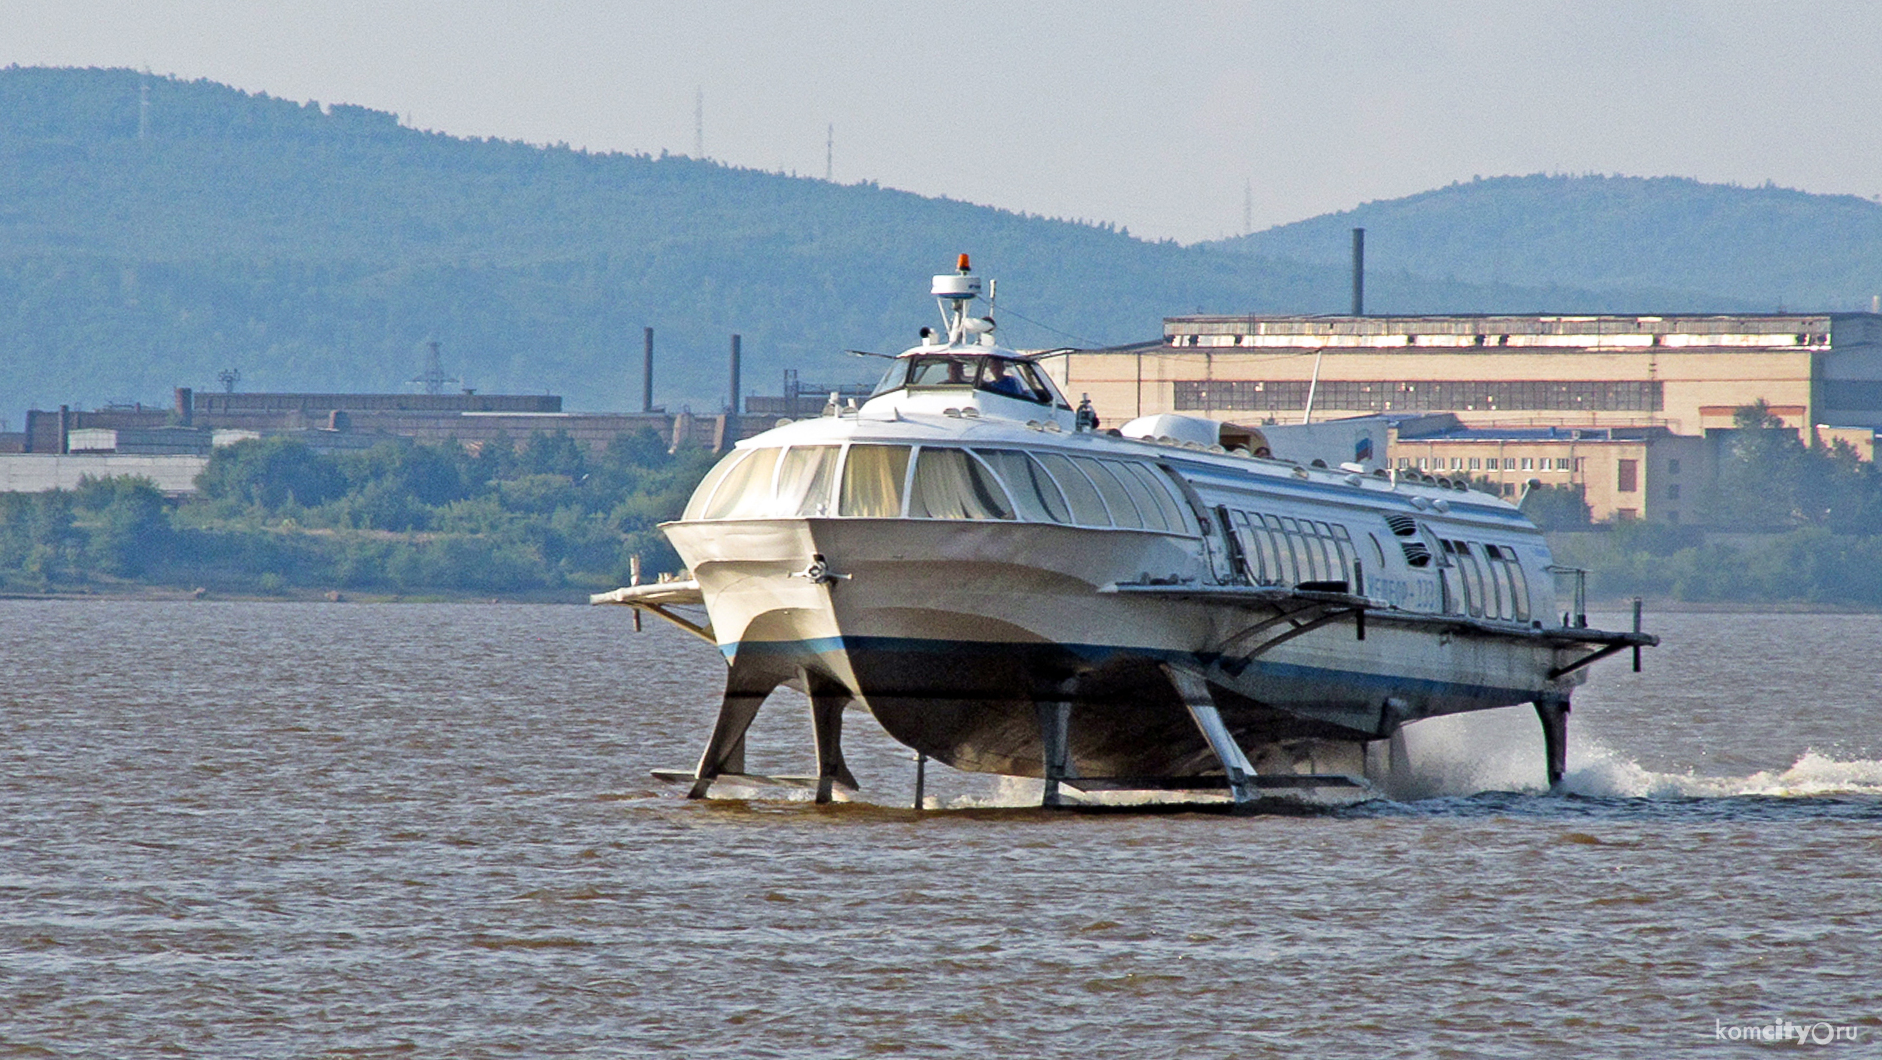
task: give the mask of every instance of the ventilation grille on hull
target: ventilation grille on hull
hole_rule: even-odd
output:
[[[1387,514],[1386,519],[1391,530],[1396,536],[1409,537],[1416,535],[1416,523],[1412,517],[1400,514]]]

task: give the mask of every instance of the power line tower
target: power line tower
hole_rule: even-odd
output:
[[[222,385],[225,393],[233,393],[242,378],[239,369],[231,367],[224,369],[217,374],[217,379]]]
[[[150,106],[148,76],[146,69],[140,79],[138,139],[141,143],[149,138],[149,118]]]
[[[462,386],[462,380],[446,376],[441,364],[440,341],[430,340],[426,343],[428,350],[424,369],[420,376],[407,382],[423,386],[425,394],[436,395],[444,392],[444,387],[448,384]]]
[[[1252,180],[1245,180],[1244,201],[1243,234],[1252,234]]]
[[[696,89],[695,126],[695,150],[694,157],[701,160],[705,158],[703,143],[703,87]]]
[[[826,144],[826,170],[825,179],[828,183],[833,181],[833,150],[834,128],[833,123],[828,126]]]

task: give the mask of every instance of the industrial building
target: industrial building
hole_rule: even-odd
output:
[[[1387,416],[1399,421],[1384,462],[1487,477],[1512,489],[1529,480],[1584,486],[1596,518],[1675,522],[1708,476],[1738,407],[1761,400],[1806,439],[1843,440],[1870,456],[1882,417],[1882,315],[1773,313],[1718,315],[1189,316],[1166,318],[1162,340],[1130,346],[1072,351],[1056,361],[1055,372],[1068,394],[1088,394],[1109,423],[1157,412],[1197,414],[1242,424],[1318,422],[1348,417]],[[1426,413],[1450,413],[1453,425],[1439,430],[1414,425]]]
[[[139,475],[155,479],[166,492],[188,492],[214,446],[267,436],[289,436],[320,452],[357,450],[388,442],[456,443],[474,448],[502,436],[520,444],[536,432],[563,433],[588,448],[601,449],[621,435],[652,429],[674,447],[699,446],[716,451],[771,424],[724,413],[698,417],[688,412],[572,413],[561,411],[562,398],[551,395],[271,393],[198,393],[177,387],[173,405],[116,406],[98,410],[28,410],[23,432],[0,435],[0,492],[73,488],[81,476]]]

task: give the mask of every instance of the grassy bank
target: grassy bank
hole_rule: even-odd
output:
[[[656,525],[677,515],[714,456],[698,450],[669,454],[657,436],[623,435],[602,454],[588,453],[563,435],[535,435],[519,446],[499,440],[473,454],[458,447],[389,444],[361,453],[322,455],[287,440],[253,441],[218,449],[200,479],[201,494],[181,501],[166,498],[145,480],[88,480],[77,491],[0,495],[0,592],[24,594],[203,590],[222,595],[322,598],[327,595],[560,598],[621,584],[636,553],[656,572],[679,565]]]

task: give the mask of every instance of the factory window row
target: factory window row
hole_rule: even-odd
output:
[[[845,517],[1034,521],[1082,526],[1138,529],[1195,536],[1197,523],[1161,470],[1143,462],[1016,450],[858,443],[850,445],[811,445],[734,451],[710,472],[689,503],[683,519],[727,519]]]
[[[1317,385],[1306,381],[1184,380],[1174,382],[1174,405],[1181,411],[1297,411],[1306,407],[1310,388],[1316,408],[1350,411],[1485,411],[1490,410],[1659,412],[1665,408],[1662,381],[1361,381],[1321,380]]]
[[[1478,471],[1491,472],[1501,471],[1580,472],[1585,471],[1585,457],[1398,457],[1395,465],[1400,468],[1416,468],[1422,470]]]

